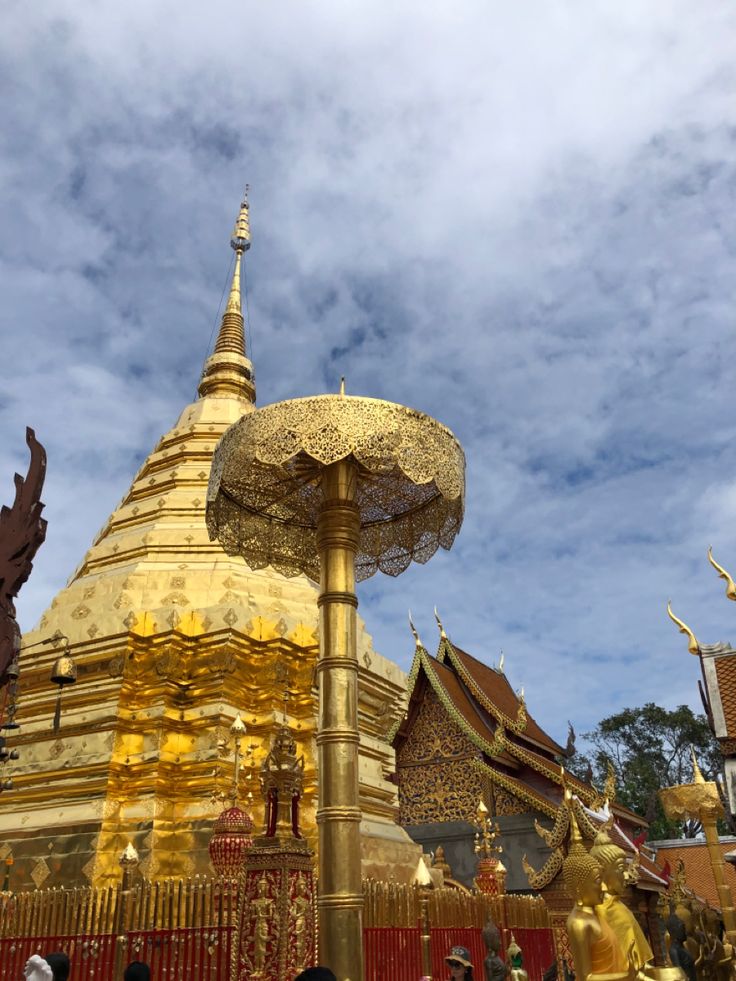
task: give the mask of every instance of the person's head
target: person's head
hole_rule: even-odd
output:
[[[28,981],[53,981],[53,976],[51,968],[46,960],[39,955],[32,955],[26,962],[24,969],[24,978]]]
[[[473,967],[470,957],[470,953],[468,949],[462,946],[456,945],[451,948],[450,953],[444,958],[450,971],[450,975],[451,981],[473,981]]]
[[[146,963],[138,961],[132,961],[125,970],[123,976],[124,981],[150,981],[150,967]]]
[[[68,955],[62,952],[54,952],[45,955],[45,959],[52,971],[54,981],[68,981],[70,970],[70,963]]]
[[[306,969],[295,978],[295,981],[337,981],[335,974],[329,968],[322,966],[315,966]]]

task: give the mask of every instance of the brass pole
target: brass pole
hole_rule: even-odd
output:
[[[130,898],[133,886],[133,877],[139,862],[138,854],[130,842],[118,860],[122,870],[122,880],[119,895],[119,904],[117,912],[113,979],[117,980],[121,978],[125,963],[128,942],[127,933],[130,915]]]
[[[319,828],[319,916],[320,960],[332,969],[339,981],[363,981],[362,919],[363,903],[361,879],[358,762],[359,739],[357,707],[358,669],[356,642],[355,560],[360,536],[360,515],[356,500],[358,469],[350,460],[343,460],[326,467],[322,479],[323,502],[317,522],[317,545],[320,557],[321,577],[318,605],[320,610],[319,719],[317,738],[319,775],[319,798],[317,821]]]
[[[431,935],[430,928],[429,905],[429,887],[425,886],[419,886],[420,912],[420,920],[423,981],[432,981]]]
[[[719,898],[725,929],[731,941],[736,937],[736,913],[730,888],[725,882],[723,857],[719,844],[719,839],[715,817],[708,813],[701,813],[701,821],[705,836],[713,874]]]

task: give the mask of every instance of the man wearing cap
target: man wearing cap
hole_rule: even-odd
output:
[[[450,977],[451,981],[473,981],[473,967],[470,957],[470,953],[467,948],[460,946],[453,946],[448,956],[444,958],[450,969]]]

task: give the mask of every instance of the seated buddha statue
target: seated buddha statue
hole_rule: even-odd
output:
[[[622,899],[626,886],[625,874],[627,866],[627,858],[624,850],[612,842],[607,830],[601,830],[596,837],[593,845],[590,850],[590,854],[600,865],[602,882],[603,900],[598,909],[598,913],[606,920],[616,936],[622,951],[631,951],[635,967],[640,968],[653,960],[653,953],[641,927],[633,913]]]

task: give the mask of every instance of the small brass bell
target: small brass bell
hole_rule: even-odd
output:
[[[51,672],[50,679],[52,683],[59,686],[56,703],[53,725],[53,731],[57,733],[60,727],[61,705],[61,697],[64,686],[75,684],[77,677],[77,668],[72,658],[68,653],[63,653],[55,662]]]
[[[20,673],[20,669],[18,659],[16,656],[10,663],[6,669],[6,673],[9,679],[14,680],[18,678]]]
[[[64,654],[57,659],[52,669],[50,677],[51,682],[62,687],[67,685],[74,684],[77,679],[77,668],[73,660],[68,654]]]

